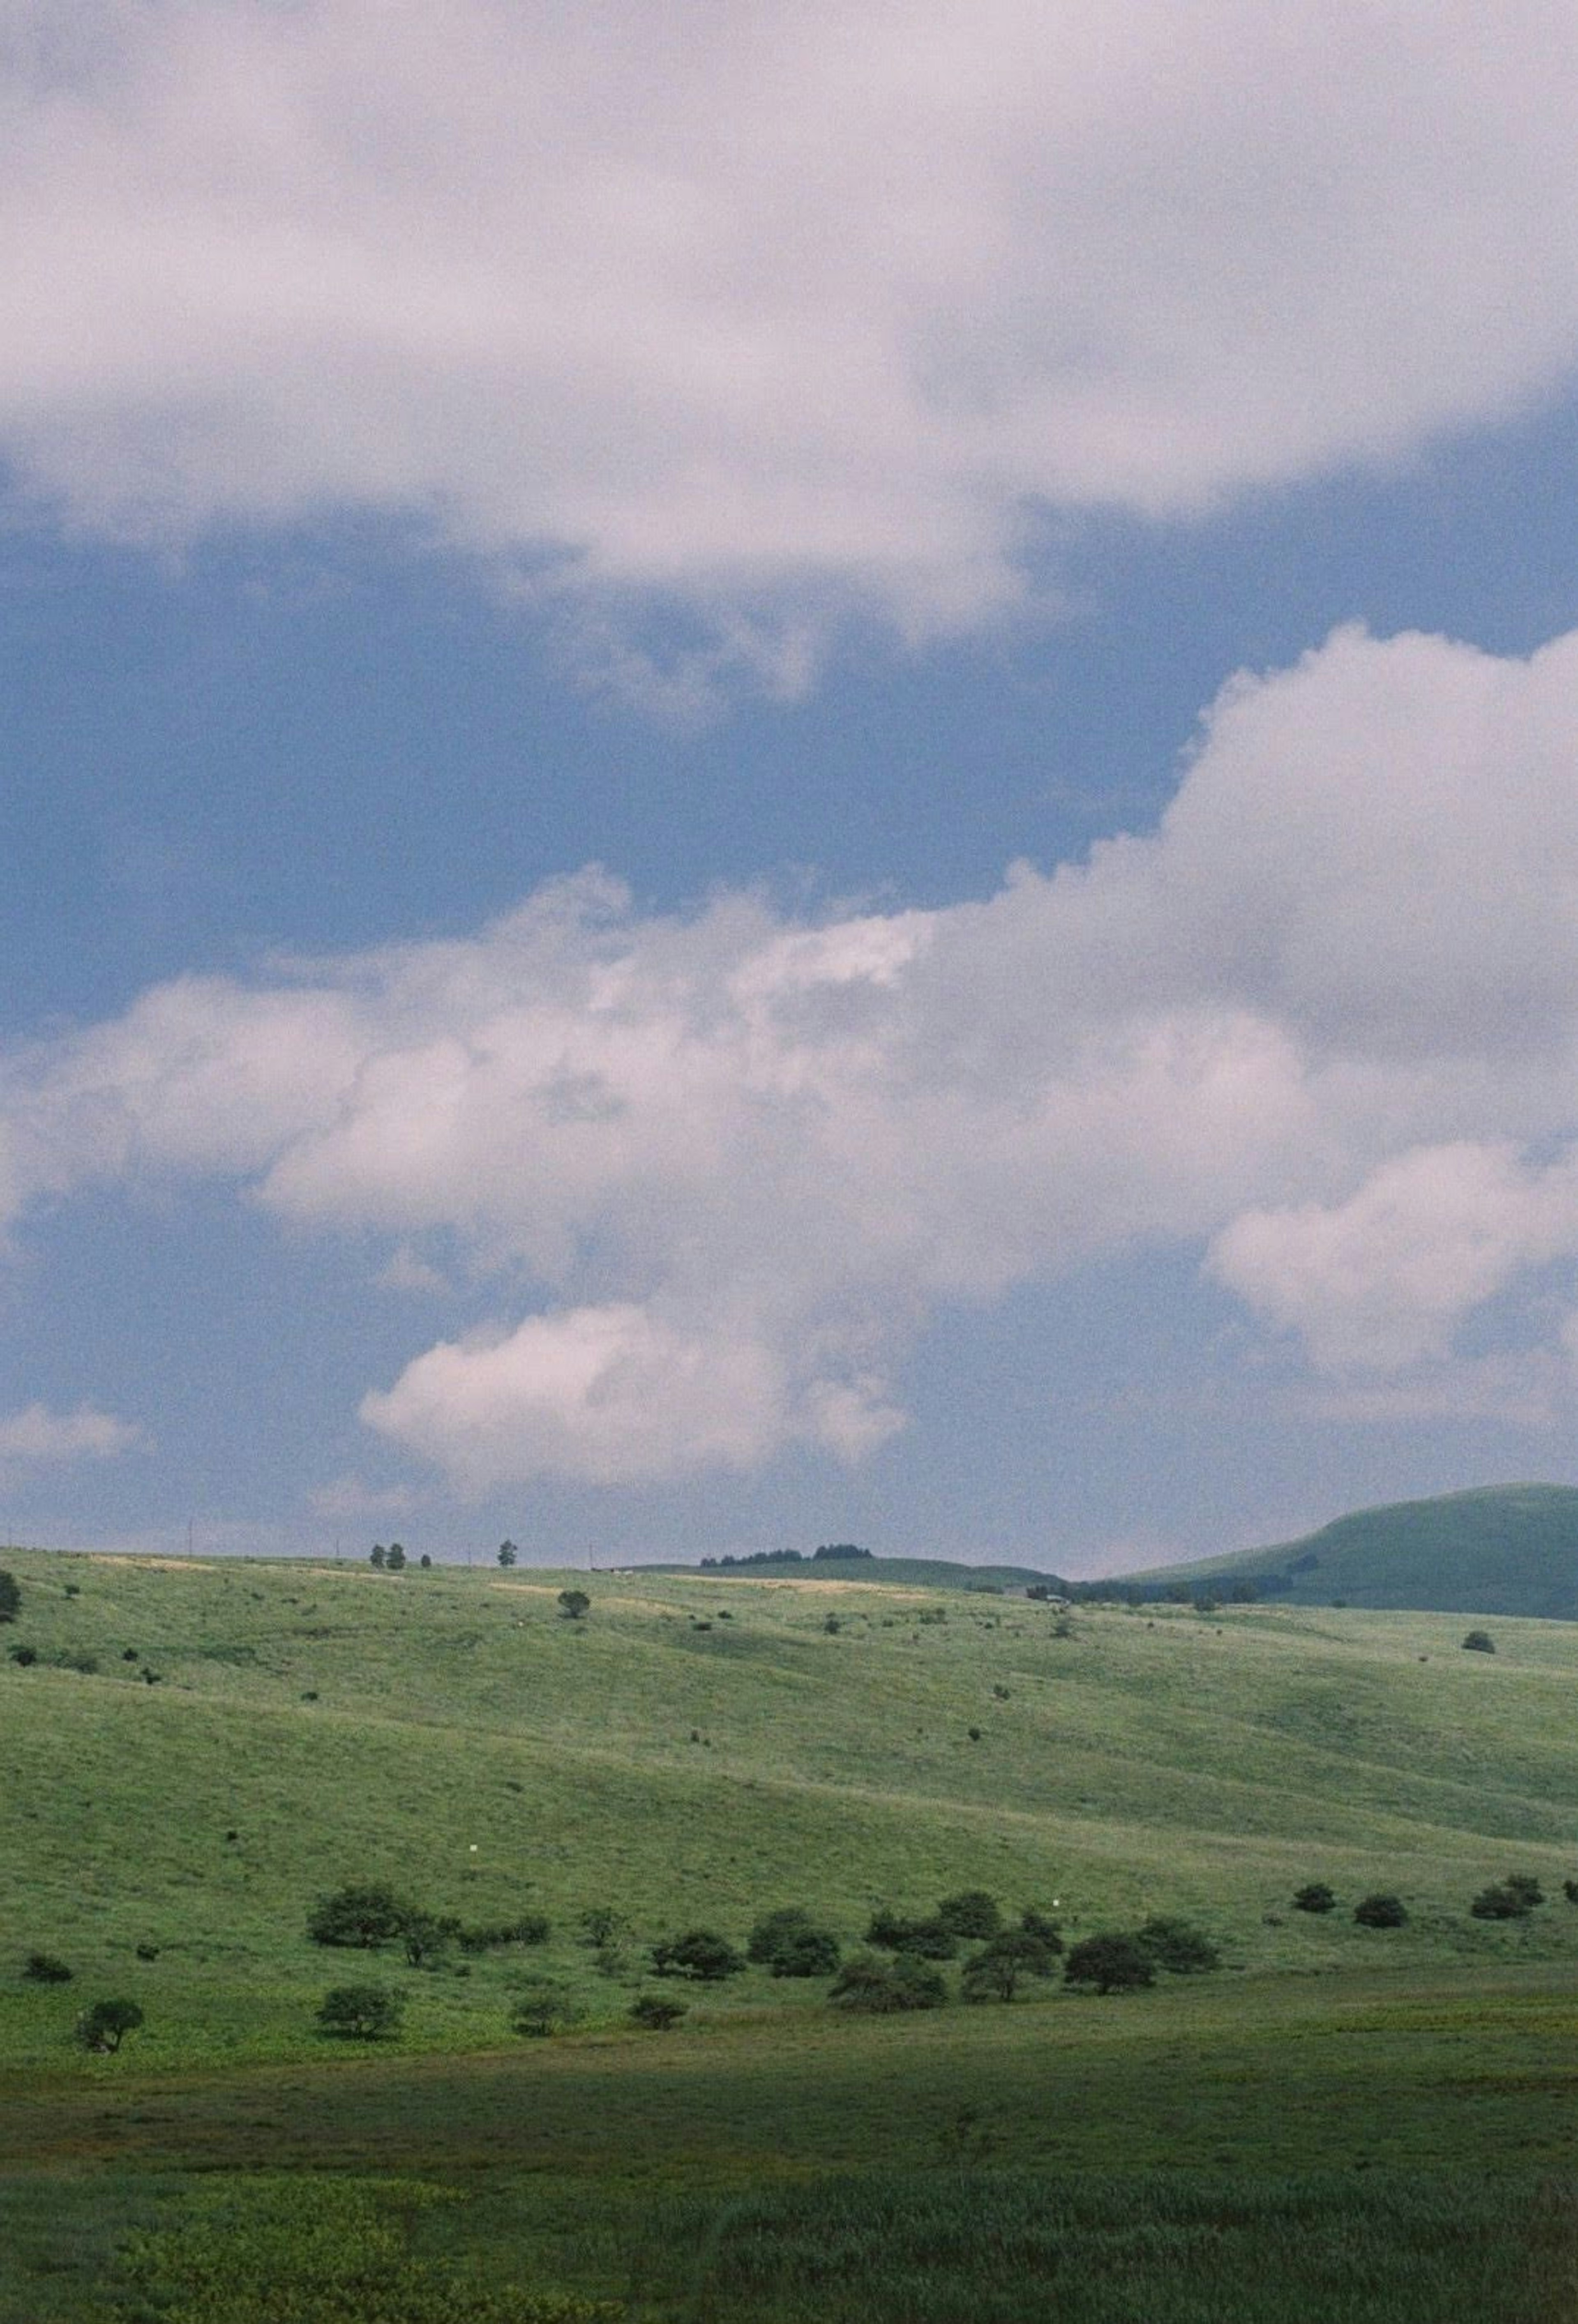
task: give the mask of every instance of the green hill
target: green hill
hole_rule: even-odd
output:
[[[716,1572],[720,1578],[750,1576],[877,1583],[891,1586],[974,1591],[1022,1591],[1033,1586],[1045,1586],[1060,1592],[1068,1587],[1057,1575],[1047,1571],[1010,1564],[977,1564],[943,1559],[895,1556],[863,1552],[846,1556],[757,1554],[742,1558],[707,1559],[701,1563],[660,1563],[629,1569],[643,1574]]]
[[[1293,1542],[1121,1578],[1148,1585],[1250,1582],[1279,1603],[1431,1610],[1571,1620],[1578,1618],[1578,1489],[1547,1485],[1518,1485],[1480,1489],[1354,1512]]]

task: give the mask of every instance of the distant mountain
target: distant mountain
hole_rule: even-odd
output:
[[[950,1588],[967,1591],[1019,1590],[1043,1585],[1060,1594],[1069,1586],[1050,1572],[1013,1565],[977,1564],[938,1559],[884,1556],[864,1552],[846,1556],[759,1554],[729,1560],[705,1560],[700,1571],[718,1573],[718,1578],[857,1582],[896,1587]],[[698,1569],[692,1563],[663,1563],[630,1569],[649,1572],[695,1573]]]
[[[1357,1511],[1290,1543],[1121,1577],[1120,1587],[1140,1582],[1149,1591],[1180,1583],[1224,1590],[1235,1582],[1254,1582],[1260,1596],[1281,1602],[1443,1611],[1578,1619],[1578,1489],[1521,1484],[1479,1489]]]

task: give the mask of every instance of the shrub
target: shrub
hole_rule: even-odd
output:
[[[1536,1906],[1546,1902],[1542,1886],[1538,1878],[1531,1874],[1512,1872],[1506,1875],[1505,1885],[1508,1889],[1522,1897],[1530,1907]]]
[[[1311,1914],[1324,1914],[1333,1910],[1337,1901],[1334,1891],[1324,1882],[1315,1882],[1306,1885],[1295,1893],[1292,1899],[1293,1905],[1300,1911]]]
[[[562,1618],[577,1622],[589,1611],[591,1601],[586,1593],[577,1588],[568,1588],[558,1592],[557,1602]]]
[[[407,1564],[407,1554],[401,1544],[395,1542],[388,1547],[384,1560],[385,1569],[390,1572],[402,1572]]]
[[[1462,1642],[1463,1650],[1490,1654],[1496,1651],[1494,1641],[1490,1635],[1482,1629],[1473,1629],[1465,1635]]]
[[[412,1907],[404,1912],[398,1932],[408,1963],[416,1968],[437,1967],[449,1941],[462,1934],[460,1923],[452,1916],[438,1916]]]
[[[868,1944],[930,1960],[952,1960],[957,1955],[958,1941],[938,1918],[909,1918],[884,1907],[874,1913],[865,1932]]]
[[[500,1567],[505,1569],[512,1568],[516,1564],[518,1558],[518,1551],[516,1545],[511,1541],[507,1539],[500,1544],[497,1553],[497,1563]]]
[[[16,1645],[9,1649],[9,1660],[23,1667],[32,1666],[38,1662],[38,1650],[30,1645]]]
[[[1021,1914],[1020,1926],[1022,1932],[1035,1938],[1054,1954],[1062,1954],[1065,1949],[1059,1924],[1037,1909],[1028,1907]]]
[[[1001,1912],[994,1897],[983,1890],[971,1890],[944,1899],[937,1906],[935,1919],[954,1936],[964,1939],[988,1940],[1001,1933],[1003,1924]]]
[[[0,1624],[12,1623],[19,1618],[22,1600],[20,1586],[12,1572],[0,1568]]]
[[[806,1907],[787,1906],[769,1914],[755,1923],[747,1941],[746,1958],[751,1962],[769,1967],[774,1978],[810,1978],[833,1974],[839,1963],[838,1940],[829,1932],[815,1925]]]
[[[1571,1904],[1578,1904],[1578,1881],[1572,1878],[1564,1878],[1562,1884],[1564,1897]]]
[[[158,1959],[161,1949],[158,1944],[144,1941],[137,1943],[134,1948],[135,1955],[138,1960],[146,1962],[151,1962]]]
[[[745,1957],[717,1932],[704,1929],[694,1929],[661,1941],[652,1948],[651,1959],[657,1975],[680,1977],[701,1982],[718,1982],[745,1969]]]
[[[941,1974],[913,1955],[900,1954],[890,1962],[869,1953],[855,1956],[843,1965],[830,1989],[829,1999],[835,2006],[863,2014],[892,2014],[937,2007],[946,2002],[946,1989]]]
[[[1149,1987],[1155,1979],[1154,1960],[1133,1935],[1118,1932],[1100,1932],[1075,1944],[1068,1952],[1065,1966],[1065,1981],[1076,1985],[1094,1985],[1100,1995]]]
[[[1375,1928],[1391,1928],[1406,1924],[1408,1918],[1406,1909],[1398,1897],[1388,1892],[1375,1892],[1362,1898],[1354,1909],[1353,1919],[1361,1925]]]
[[[73,1972],[69,1966],[57,1956],[42,1950],[35,1950],[27,1955],[23,1972],[24,1978],[34,1982],[48,1984],[60,1984],[72,1980]]]
[[[1057,1952],[1062,1951],[1060,1940],[1056,1950],[1023,1929],[998,1933],[964,1964],[960,1987],[965,2000],[1011,2002],[1020,1982],[1027,1977],[1046,1978],[1055,1975]]]
[[[431,1570],[433,1562],[430,1554],[424,1553],[420,1556],[419,1563],[420,1570],[428,1571]]]
[[[518,2035],[530,2038],[546,2038],[571,2029],[579,2022],[581,2014],[557,1986],[545,1982],[522,1988],[515,1999],[511,2018],[511,2029]]]
[[[96,2002],[78,2018],[75,2031],[78,2045],[95,2052],[114,2053],[119,2049],[125,2034],[139,2028],[144,2022],[144,2013],[136,2002],[124,1999],[106,1999]]]
[[[382,1569],[385,1566],[386,1553],[383,1545],[375,1543],[369,1554],[369,1563],[375,1567]]]
[[[1528,1917],[1533,1908],[1526,1896],[1508,1885],[1492,1885],[1484,1888],[1474,1896],[1469,1908],[1472,1916],[1483,1920],[1509,1920]]]
[[[307,1935],[319,1945],[355,1948],[373,1948],[399,1937],[413,1909],[399,1900],[386,1883],[351,1884],[318,1901],[307,1920]]]
[[[631,2019],[638,2025],[649,2030],[669,2031],[687,2014],[689,2005],[670,1997],[643,1994],[632,2003],[629,2013]]]
[[[322,2032],[339,2038],[372,2041],[398,2034],[405,2006],[400,1996],[383,1985],[368,1983],[340,1986],[327,1992],[317,2012],[317,2022]]]
[[[1192,1974],[1211,1971],[1221,1965],[1218,1950],[1201,1931],[1184,1919],[1158,1914],[1149,1919],[1136,1932],[1138,1942],[1158,1966],[1172,1974]]]

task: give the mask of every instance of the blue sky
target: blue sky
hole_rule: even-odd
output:
[[[1552,9],[1413,11],[1175,5],[623,11],[568,27],[529,7],[216,0],[7,10],[0,228],[21,321],[0,356],[7,970],[0,1038],[0,1539],[301,1552],[391,1537],[456,1555],[511,1536],[543,1561],[857,1541],[1088,1571],[1278,1537],[1360,1503],[1524,1475],[1572,1480],[1578,1379],[1578,570],[1572,521],[1578,418],[1578,81]]]

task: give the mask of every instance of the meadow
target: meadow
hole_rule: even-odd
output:
[[[23,1606],[0,1640],[0,2320],[13,2324],[103,2317],[229,2320],[285,2317],[484,2319],[621,2313],[632,2319],[1111,2319],[1260,2324],[1311,2313],[1367,2324],[1479,2314],[1534,2324],[1578,2310],[1573,2163],[1578,1914],[1561,1885],[1578,1873],[1578,1630],[1498,1618],[1492,1655],[1463,1651],[1463,1617],[1278,1605],[1058,1609],[1008,1595],[717,1572],[611,1574],[122,1561],[5,1551]],[[1008,2006],[947,2006],[903,2018],[863,2019],[829,2006],[826,1981],[775,1979],[763,1969],[683,1992],[689,2014],[668,2033],[632,2024],[657,1938],[701,1923],[740,1942],[763,1910],[800,1903],[853,1947],[878,1905],[919,1912],[967,1887],[1055,1915],[1067,1939],[1177,1913],[1211,1934],[1221,1968],[1107,1997],[1034,1980]],[[312,1944],[306,1916],[342,1883],[370,1880],[482,1926],[540,1914],[549,1938],[425,1965]],[[398,2041],[329,2042],[314,2021],[326,1987],[371,1973],[404,1999]],[[85,2002],[133,1997],[145,2020],[114,2056],[73,2043]],[[1548,1901],[1517,1920],[1477,1920],[1469,1899],[1513,1870],[1538,1879]],[[529,2039],[510,2031],[522,1993],[550,1997],[561,2032]],[[1403,1899],[1406,1926],[1363,1928],[1351,1905],[1371,1889]],[[1320,1879],[1340,1898],[1329,1914],[1293,1910],[1294,1890]],[[34,1950],[70,1966],[69,1984],[23,1975]],[[583,1917],[601,1911],[622,1925],[599,1954]],[[559,1608],[567,1582],[591,1600],[578,1621]]]

